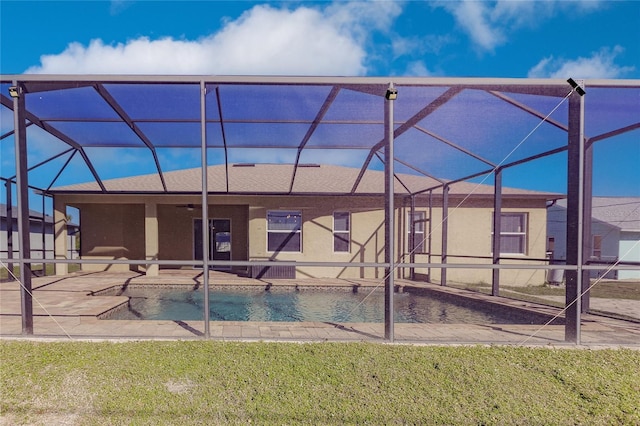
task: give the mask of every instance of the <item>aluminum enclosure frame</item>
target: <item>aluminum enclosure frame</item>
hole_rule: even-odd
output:
[[[209,87],[215,88],[224,144],[225,162],[228,168],[227,146],[219,92],[220,85],[245,85],[294,87],[299,86],[328,86],[330,90],[303,138],[299,143],[289,193],[293,192],[296,171],[301,161],[301,154],[341,90],[350,90],[384,98],[389,87],[397,88],[402,98],[403,88],[416,87],[448,88],[445,92],[406,120],[398,122],[394,116],[393,101],[385,101],[384,121],[385,135],[380,141],[372,141],[368,154],[349,194],[355,194],[363,176],[375,157],[383,161],[386,178],[385,193],[385,229],[390,228],[385,243],[385,262],[370,265],[388,269],[385,290],[385,339],[393,341],[393,273],[397,267],[441,267],[445,284],[447,267],[486,267],[481,265],[447,264],[447,222],[448,192],[451,184],[489,173],[495,173],[494,212],[500,212],[502,195],[501,171],[509,167],[568,150],[568,215],[570,231],[567,235],[567,245],[575,256],[568,259],[566,267],[548,266],[543,269],[565,269],[568,275],[566,302],[569,319],[565,330],[566,341],[580,342],[580,302],[582,294],[582,281],[589,269],[583,258],[588,231],[584,218],[590,216],[590,204],[591,178],[592,146],[595,142],[640,128],[640,121],[588,138],[584,134],[584,112],[576,114],[576,108],[583,110],[582,99],[565,80],[525,79],[370,77],[153,76],[43,75],[10,75],[1,77],[1,84],[18,88],[19,97],[11,99],[4,92],[0,94],[1,105],[14,111],[14,134],[16,161],[16,181],[18,192],[19,230],[21,237],[19,264],[23,272],[23,334],[33,334],[33,318],[31,295],[31,278],[28,233],[28,172],[27,161],[27,126],[35,125],[70,146],[71,156],[51,183],[50,188],[74,155],[78,153],[92,174],[102,193],[110,193],[86,152],[83,143],[66,135],[44,117],[40,117],[25,109],[25,96],[41,92],[87,87],[92,87],[130,128],[152,154],[164,193],[168,192],[154,143],[138,126],[135,120],[104,88],[104,84],[187,84],[200,86],[200,106],[202,197],[203,217],[207,217],[207,198],[210,193],[206,176],[207,158],[207,96]],[[406,194],[411,198],[428,192],[430,198],[434,189],[442,189],[443,205],[442,259],[440,263],[427,263],[395,265],[393,239],[394,181],[400,181],[394,171],[394,162],[403,163],[393,153],[394,139],[411,129],[416,129],[486,164],[488,169]],[[568,133],[568,145],[505,164],[496,164],[420,126],[420,121],[440,108],[462,91],[468,89],[484,91],[507,103]],[[569,116],[567,125],[546,117],[541,113],[507,96],[503,92],[545,96],[569,99]],[[588,80],[583,88],[640,88],[640,80]],[[492,294],[499,295],[499,269],[516,267],[526,269],[529,265],[501,265],[499,255],[494,254],[492,262],[493,277]],[[205,295],[208,290],[208,266],[217,263],[208,258],[208,253],[204,253]],[[208,326],[208,310],[205,304],[205,336],[210,337]],[[493,253],[500,253],[499,238],[493,238]],[[404,164],[423,175],[430,175],[414,165]],[[163,265],[172,262],[152,260],[143,263]],[[494,230],[499,228],[499,214],[494,214]],[[110,260],[112,264],[121,263],[135,264],[142,262]],[[72,263],[72,261],[55,259],[48,263]],[[207,242],[208,234],[203,228],[203,242]],[[272,145],[274,149],[292,147]],[[379,154],[383,149],[385,154],[382,160]],[[323,266],[322,261],[311,265]]]

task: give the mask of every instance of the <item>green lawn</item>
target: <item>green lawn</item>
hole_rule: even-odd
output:
[[[244,343],[211,341],[102,343],[90,342],[43,343],[19,341],[0,341],[1,424],[136,424],[414,424],[480,424],[629,425],[640,424],[640,350],[598,350],[498,347],[455,347],[411,346],[357,343]]]
[[[32,264],[32,271],[35,275],[39,276],[43,276],[43,271],[42,264]],[[0,268],[0,280],[4,280],[8,278],[8,268],[4,266]],[[45,269],[46,275],[55,275],[55,266],[52,264],[47,264]],[[80,264],[69,264],[68,269],[69,273],[76,272],[80,270]],[[20,277],[20,268],[15,262],[13,268],[13,273],[16,277]]]
[[[590,293],[592,297],[601,298],[640,300],[640,282],[636,281],[630,281],[604,280],[598,282],[591,288]],[[565,296],[565,286],[549,285],[516,286],[500,285],[500,294],[509,297],[516,295],[522,295],[524,300],[528,296]],[[449,283],[450,286],[489,294],[491,293],[491,284],[483,283]]]

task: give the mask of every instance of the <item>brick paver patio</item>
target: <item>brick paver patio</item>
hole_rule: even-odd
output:
[[[63,277],[38,277],[33,279],[34,299],[34,337],[43,338],[104,339],[196,339],[204,337],[204,321],[182,321],[120,320],[98,319],[102,314],[128,302],[125,296],[93,296],[93,294],[115,286],[150,284],[166,284],[192,286],[201,285],[201,273],[193,270],[162,271],[159,277],[148,277],[135,273],[78,273]],[[395,342],[430,344],[490,344],[573,345],[564,341],[564,325],[474,324],[418,324],[396,323],[394,327]],[[210,326],[210,337],[214,339],[247,340],[340,341],[384,341],[384,323],[274,322],[221,322],[211,321]],[[581,327],[581,344],[588,346],[613,346],[640,347],[640,322],[623,321],[596,315],[584,315]],[[339,286],[364,289],[380,286],[380,282],[373,280],[332,280],[322,279],[286,280],[257,280],[220,272],[211,272],[210,285],[233,285],[266,287],[299,285],[323,287]],[[4,338],[22,338],[22,328],[19,284],[15,282],[0,283],[0,336]],[[476,293],[458,289],[399,280],[395,283],[400,286],[420,286],[437,291],[494,303],[516,309],[530,310],[552,316],[560,311],[556,308]],[[628,313],[640,312],[640,302],[636,301],[622,301]]]

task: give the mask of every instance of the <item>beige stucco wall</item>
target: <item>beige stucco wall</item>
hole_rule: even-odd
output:
[[[163,204],[158,206],[159,240],[159,260],[194,260],[194,235],[193,224],[195,219],[201,219],[201,209],[192,210],[174,205]],[[248,219],[248,205],[218,205],[215,199],[208,207],[210,219],[230,219],[232,244],[231,260],[244,261],[248,260],[248,231],[246,226]]]
[[[68,243],[66,207],[57,197],[54,201],[54,253],[55,259],[66,259],[68,251],[67,243]],[[68,272],[68,264],[55,264],[55,271],[56,275],[66,275]]]
[[[493,200],[473,200],[460,204],[461,200],[449,199],[448,219],[447,264],[492,264],[492,259],[478,259],[455,257],[458,256],[491,257],[493,204]],[[527,251],[525,255],[507,255],[515,260],[502,260],[500,264],[510,264],[525,263],[529,265],[542,265],[546,262],[526,260],[530,258],[544,259],[546,254],[546,209],[544,200],[508,199],[503,201],[502,212],[527,213]],[[500,274],[501,285],[539,285],[544,283],[546,274],[544,270],[521,269],[501,269]],[[492,269],[447,268],[447,282],[472,283],[492,283]],[[431,263],[441,262],[442,244],[442,215],[441,202],[432,210],[432,250]],[[415,272],[427,276],[429,271],[432,282],[440,282],[441,278],[440,269],[417,268]],[[407,208],[403,217],[405,227],[403,233],[405,240],[403,247],[408,247],[407,241],[406,216],[411,209]],[[429,256],[425,254],[417,254],[414,262],[429,262]],[[428,211],[427,208],[417,207],[416,210]],[[404,276],[409,277],[408,269]]]
[[[76,204],[81,213],[81,257],[87,259],[119,259],[140,260],[145,258],[144,233],[144,223],[145,217],[144,204]],[[113,271],[136,270],[137,266],[121,265],[87,264],[82,266],[82,270],[95,271],[109,270]]]
[[[251,242],[249,258],[257,260],[283,260],[309,262],[384,262],[384,205],[382,197],[342,197],[313,197],[279,198],[256,200],[262,205],[250,207],[249,237]],[[296,210],[302,212],[302,251],[298,253],[281,252],[277,253],[267,251],[267,227],[266,218],[268,210]],[[297,267],[297,277],[369,278],[380,277],[384,274],[381,268],[339,267],[307,267]],[[347,211],[351,213],[351,251],[347,253],[333,253],[333,213],[337,211]]]
[[[232,219],[232,260],[284,260],[306,262],[384,262],[384,197],[310,197],[211,196],[209,203],[209,218]],[[145,237],[144,233],[145,203],[157,203],[158,241],[158,258],[162,260],[193,260],[193,221],[201,215],[201,210],[176,207],[178,205],[199,204],[199,196],[84,196],[72,195],[62,201],[80,208],[82,223],[82,257],[145,259]],[[475,263],[492,264],[490,259],[455,258],[455,255],[474,256],[490,256],[493,201],[488,198],[467,200],[460,206],[461,200],[449,197],[448,263]],[[267,250],[266,214],[270,210],[298,210],[302,212],[302,251],[298,253],[272,253]],[[528,213],[527,252],[522,258],[545,258],[546,210],[544,200],[518,199],[505,198],[503,202],[503,212],[524,212]],[[358,278],[384,278],[383,268],[339,267],[305,267],[297,267],[297,277]],[[349,253],[333,253],[333,214],[336,210],[351,212],[351,249]],[[396,209],[396,261],[410,262],[407,250],[407,215],[410,210],[407,201],[398,197],[395,201]],[[545,277],[545,271],[506,269],[501,271],[501,285],[543,284]],[[440,199],[432,199],[431,263],[440,263],[442,225],[442,212]],[[491,269],[459,269],[449,268],[447,274],[447,281],[468,283],[491,282]],[[440,282],[439,269],[416,268],[418,276],[426,276],[428,271],[433,282]],[[427,202],[425,198],[417,201],[416,210],[428,211]],[[396,272],[396,277],[409,277],[410,270],[399,268]],[[417,254],[415,261],[425,263],[429,261],[428,255]],[[111,269],[129,269],[125,264]],[[519,263],[505,260],[501,263]]]
[[[384,200],[380,197],[314,197],[293,199],[253,200],[263,205],[250,208],[250,258],[264,260],[270,259],[329,262],[384,262]],[[451,255],[476,256],[491,256],[491,250],[493,201],[488,199],[460,201],[452,197],[449,202],[448,221],[448,263],[476,263],[491,264],[491,260],[479,259],[456,258]],[[273,210],[301,210],[303,222],[302,242],[303,248],[301,253],[271,253],[267,251],[266,234],[266,211]],[[527,253],[521,257],[523,262],[528,258],[544,259],[546,247],[546,209],[544,200],[508,199],[503,202],[503,212],[527,213]],[[383,268],[335,267],[299,267],[297,277],[384,278]],[[351,251],[347,253],[333,253],[333,215],[334,211],[351,211]],[[410,208],[402,199],[396,199],[396,262],[409,262],[407,227],[407,218]],[[505,269],[500,272],[501,284],[507,285],[543,284],[545,279],[545,270]],[[440,201],[434,199],[432,211],[431,247],[436,256],[431,257],[431,263],[439,263],[442,250],[442,210]],[[489,269],[457,269],[449,268],[446,280],[467,283],[491,282],[493,272]],[[423,199],[418,201],[416,209],[428,213],[427,201]],[[410,270],[400,268],[395,274],[399,277],[410,277]],[[431,268],[431,279],[440,282],[439,270]],[[416,255],[416,262],[429,262],[428,255]],[[519,256],[513,256],[517,260],[502,260],[503,264],[520,263]],[[427,268],[418,268],[416,272],[427,276]],[[527,264],[543,264],[537,261],[526,261]]]
[[[139,260],[156,257],[160,260],[193,260],[193,221],[201,216],[201,209],[185,209],[186,204],[198,205],[200,198],[196,196],[169,196],[99,195],[60,195],[56,197],[58,203],[78,207],[81,215],[82,236],[81,255],[83,259],[132,259]],[[209,218],[214,219],[230,219],[232,228],[232,260],[248,260],[248,206],[242,204],[242,199],[227,197],[223,200],[211,196],[209,207]],[[145,271],[145,266],[85,264],[82,270],[95,271],[107,270],[122,271],[131,269]],[[153,237],[145,235],[145,221],[153,223],[157,221],[157,255],[145,251],[156,244]],[[148,205],[156,205],[155,212],[157,219],[153,220],[152,216],[153,208],[149,209]]]

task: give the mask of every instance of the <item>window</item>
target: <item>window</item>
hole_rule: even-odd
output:
[[[426,212],[422,211],[423,212],[414,212],[412,217],[411,213],[408,214],[408,224],[407,228],[408,236],[407,240],[408,242],[408,249],[409,253],[425,253],[425,234]],[[414,237],[412,240],[412,231],[411,226],[413,221],[414,227]]]
[[[333,217],[333,242],[334,252],[350,252],[350,212],[334,212]]]
[[[547,255],[549,255],[553,257],[555,249],[555,237],[548,237],[547,246]]]
[[[527,223],[527,217],[526,213],[503,213],[501,216],[501,227],[500,240],[501,254],[526,254],[527,241],[526,237]]]
[[[593,235],[593,249],[592,256],[597,259],[601,259],[602,255],[602,236],[600,235]]]
[[[267,211],[267,244],[269,252],[301,252],[301,228],[302,220],[300,211]]]

